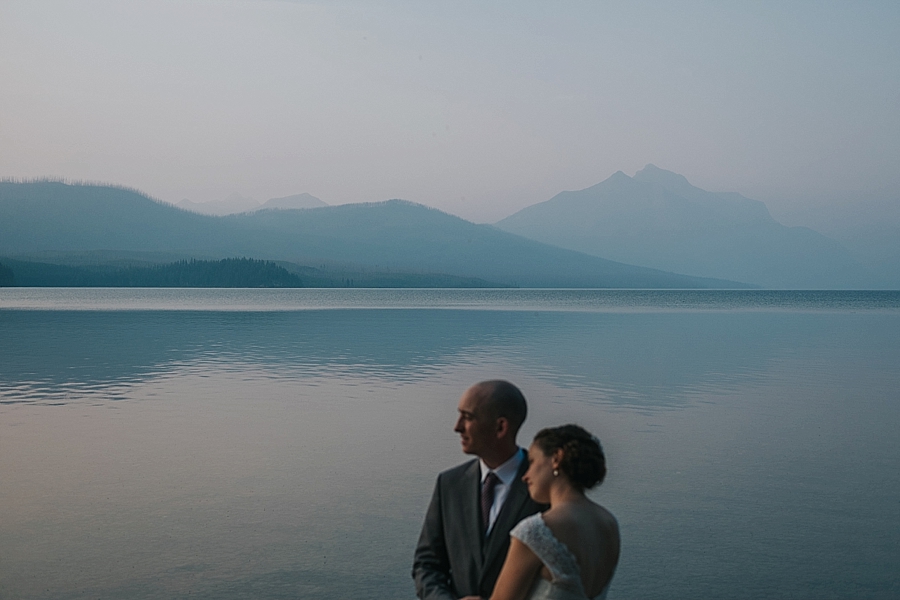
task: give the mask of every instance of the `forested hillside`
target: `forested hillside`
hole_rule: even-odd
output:
[[[83,266],[60,265],[36,262],[7,260],[12,282],[6,285],[42,287],[196,287],[279,288],[303,287],[303,281],[298,275],[288,272],[285,268],[268,261],[240,258],[215,261],[193,260],[184,260],[172,263],[145,267]]]

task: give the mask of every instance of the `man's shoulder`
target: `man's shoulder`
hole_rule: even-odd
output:
[[[438,476],[439,480],[444,483],[451,484],[467,477],[477,470],[478,466],[478,459],[473,459],[441,472]]]

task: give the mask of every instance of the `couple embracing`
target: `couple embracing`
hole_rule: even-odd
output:
[[[518,388],[507,381],[481,381],[467,390],[460,400],[455,431],[460,434],[463,451],[478,458],[439,474],[415,553],[413,572],[418,597],[423,600],[447,600],[489,598],[496,600],[580,600],[604,598],[619,558],[619,533],[615,517],[585,496],[585,490],[601,482],[606,472],[604,455],[597,439],[576,424],[540,430],[527,452],[517,446],[516,435],[527,414],[526,400]]]

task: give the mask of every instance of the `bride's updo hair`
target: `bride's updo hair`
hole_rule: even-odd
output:
[[[570,424],[552,428],[546,428],[539,431],[533,441],[547,457],[553,454],[560,448],[563,453],[559,466],[559,470],[566,475],[573,485],[581,489],[589,489],[602,482],[606,474],[605,458],[598,439],[578,425]]]

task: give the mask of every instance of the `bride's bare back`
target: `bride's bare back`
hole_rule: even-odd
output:
[[[613,514],[584,497],[583,501],[568,502],[553,507],[543,514],[543,520],[556,538],[569,549],[578,563],[584,589],[588,597],[592,598],[601,593],[611,580],[619,558],[620,542],[618,526]],[[541,571],[541,577],[551,580],[550,571],[544,566]]]

